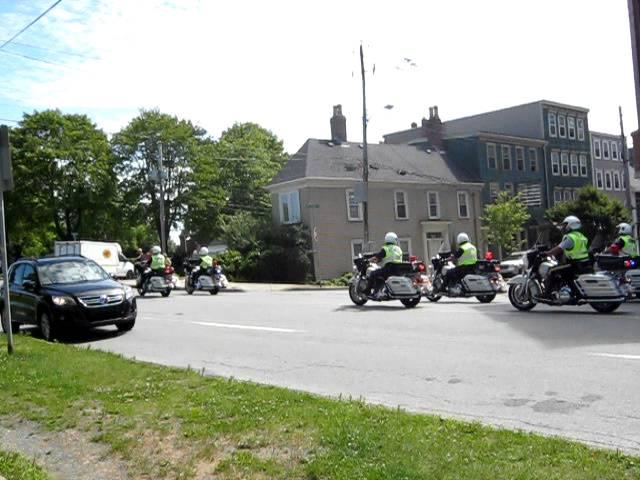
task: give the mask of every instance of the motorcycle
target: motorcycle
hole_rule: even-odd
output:
[[[140,296],[144,296],[147,293],[160,293],[164,297],[168,297],[174,287],[174,268],[171,266],[166,266],[161,273],[156,273],[151,270],[150,266],[146,266],[142,274],[137,283],[137,289]]]
[[[196,290],[208,291],[211,295],[215,295],[222,289],[227,288],[228,284],[226,277],[222,272],[221,266],[217,263],[203,272],[199,265],[195,265],[189,262],[185,262],[184,266],[187,274],[185,280],[185,290],[189,295],[193,294]]]
[[[524,274],[512,278],[509,282],[508,296],[511,303],[515,308],[521,311],[528,311],[532,309],[539,303],[556,306],[589,304],[596,311],[602,313],[611,313],[627,300],[627,294],[613,275],[608,272],[586,273],[579,273],[569,281],[564,280],[549,294],[545,296],[544,287],[544,280],[550,269],[558,265],[556,260],[544,255],[548,247],[539,245],[526,252],[523,258]]]
[[[349,284],[349,294],[351,301],[356,305],[361,306],[370,301],[384,301],[399,300],[407,308],[413,308],[420,302],[421,292],[417,277],[420,275],[419,264],[412,262],[394,264],[395,272],[386,279],[379,292],[366,293],[370,277],[373,272],[382,267],[371,261],[375,254],[360,254],[354,261],[354,275]]]
[[[456,297],[468,298],[474,297],[482,303],[489,303],[494,300],[500,288],[499,279],[495,274],[499,274],[497,265],[493,261],[479,260],[476,269],[477,273],[465,275],[462,279],[445,288],[444,283],[444,279],[447,272],[456,267],[452,262],[447,259],[451,256],[448,252],[443,252],[432,258],[432,263],[433,269],[431,275],[431,282],[425,292],[426,298],[433,302],[437,302],[444,296],[451,298]]]
[[[613,276],[618,282],[622,290],[627,293],[628,300],[635,298],[640,298],[640,262],[640,257],[621,256],[614,254],[612,255],[606,254],[597,255],[596,266],[598,270],[607,272]]]

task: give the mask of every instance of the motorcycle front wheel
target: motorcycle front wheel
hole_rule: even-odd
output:
[[[412,308],[418,305],[420,301],[421,296],[419,296],[415,298],[405,299],[401,299],[401,303],[407,308]]]
[[[356,305],[361,306],[368,302],[368,300],[365,294],[357,291],[357,285],[354,283],[352,283],[349,288],[349,295],[352,302]]]
[[[508,297],[511,304],[517,309],[521,311],[528,311],[532,309],[537,305],[533,300],[532,302],[529,292],[523,292],[524,284],[514,284],[509,287],[508,293]]]
[[[191,282],[188,276],[185,280],[185,290],[187,294],[192,295],[194,291],[194,287]]]
[[[490,303],[496,298],[496,294],[491,294],[487,295],[482,295],[476,296],[477,300],[482,303]]]

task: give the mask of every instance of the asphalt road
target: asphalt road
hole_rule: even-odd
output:
[[[409,410],[483,421],[488,424],[563,436],[640,455],[640,303],[625,305],[613,315],[596,314],[590,307],[553,308],[540,306],[528,313],[516,312],[503,296],[488,306],[473,300],[442,300],[436,304],[424,301],[414,309],[405,309],[398,301],[353,307],[345,290],[316,291],[257,291],[241,293],[223,292],[216,296],[200,293],[190,296],[179,290],[166,299],[156,295],[138,299],[139,316],[135,329],[121,336],[110,329],[98,331],[86,341],[97,347],[146,361],[205,370],[206,374],[228,376],[334,396],[342,395]]]

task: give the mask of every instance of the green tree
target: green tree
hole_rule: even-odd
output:
[[[166,241],[168,245],[169,229],[178,227],[179,222],[183,221],[191,190],[203,187],[194,181],[194,171],[206,161],[208,139],[205,130],[194,125],[189,121],[154,110],[144,110],[124,128],[113,137],[112,144],[117,161],[117,171],[122,180],[120,184],[123,194],[123,201],[131,207],[129,212],[130,224],[137,225],[152,224],[160,239],[159,197],[159,184],[153,177],[155,172],[157,180],[157,166],[160,144],[162,144],[163,159]]]
[[[53,239],[71,240],[76,233],[80,238],[109,239],[115,224],[113,206],[116,184],[113,159],[107,137],[86,115],[64,114],[57,110],[47,110],[25,115],[19,125],[11,133],[13,167],[16,189],[7,196],[7,221],[9,236],[14,247],[22,254],[41,254],[49,249]]]
[[[561,203],[546,211],[545,218],[559,225],[566,216],[575,215],[581,220],[583,233],[591,240],[592,247],[603,246],[605,240],[615,235],[615,228],[618,223],[630,221],[631,217],[629,212],[619,200],[609,198],[608,196],[593,186],[587,186],[580,189],[578,199]],[[558,230],[551,240],[558,240],[561,234]]]
[[[485,214],[481,219],[484,224],[488,227],[488,239],[490,243],[496,244],[499,248],[499,254],[502,259],[503,252],[511,252],[517,249],[517,242],[516,237],[530,217],[527,207],[522,202],[518,196],[512,197],[506,192],[502,192],[493,203],[485,206]]]

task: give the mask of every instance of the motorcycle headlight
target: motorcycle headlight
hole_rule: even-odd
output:
[[[52,302],[57,306],[71,306],[76,305],[76,304],[75,300],[71,297],[67,296],[52,296]]]
[[[130,287],[125,285],[124,290],[125,299],[129,300],[129,299],[133,298],[134,294],[134,290]]]

